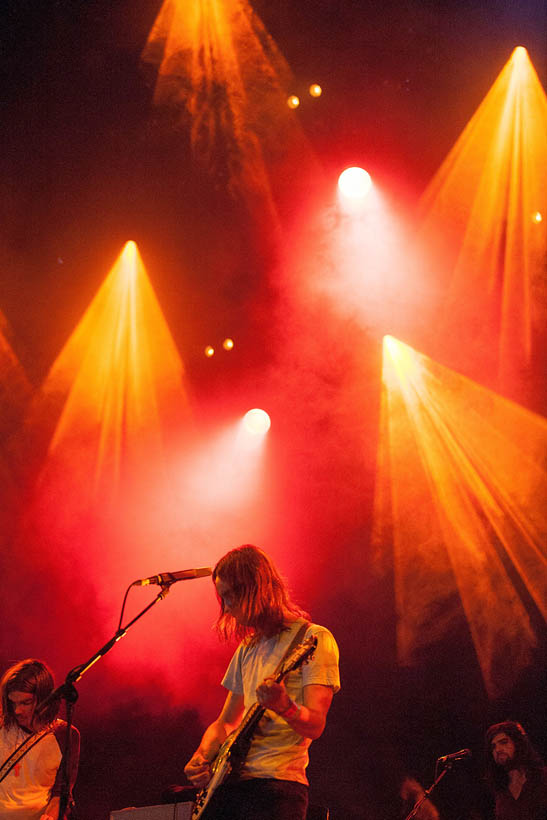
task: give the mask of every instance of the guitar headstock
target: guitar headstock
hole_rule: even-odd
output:
[[[309,662],[312,658],[317,646],[318,641],[316,636],[310,636],[298,645],[294,649],[285,661],[278,677],[279,681],[289,673],[303,664]]]

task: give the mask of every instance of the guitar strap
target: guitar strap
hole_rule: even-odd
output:
[[[310,625],[310,621],[304,621],[304,622],[297,631],[272,675],[272,678],[276,676],[282,668],[286,660],[294,649],[302,640],[306,631]]]
[[[0,782],[4,779],[23,757],[47,734],[51,732],[51,726],[47,726],[37,733],[31,734],[21,742],[3,763],[0,769]]]

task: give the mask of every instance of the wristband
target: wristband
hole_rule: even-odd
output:
[[[290,699],[288,708],[278,714],[286,720],[291,719],[297,715],[300,711],[300,707],[294,700]]]

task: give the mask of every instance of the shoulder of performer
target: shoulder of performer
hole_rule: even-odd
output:
[[[52,726],[52,730],[56,737],[66,737],[67,725],[66,721],[58,718],[53,722]],[[72,724],[71,727],[71,738],[80,737],[80,732],[77,727]]]
[[[318,638],[318,642],[320,642],[333,651],[339,654],[338,646],[333,634],[328,628],[311,622],[304,637],[314,636]]]
[[[63,752],[66,746],[67,724],[64,720],[58,719],[52,724],[52,731],[60,748]],[[73,724],[71,727],[71,755],[72,759],[78,759],[80,747],[80,732]]]
[[[335,639],[330,630],[325,627],[311,623],[306,633],[307,637],[313,636],[317,638],[317,646],[312,658],[302,669],[303,685],[316,684],[330,686],[335,694],[340,688],[339,659],[339,650]]]

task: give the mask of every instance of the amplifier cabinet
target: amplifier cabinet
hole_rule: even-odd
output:
[[[110,813],[110,820],[191,820],[191,816],[193,804],[189,802],[184,803],[168,804],[136,808],[128,808]]]

